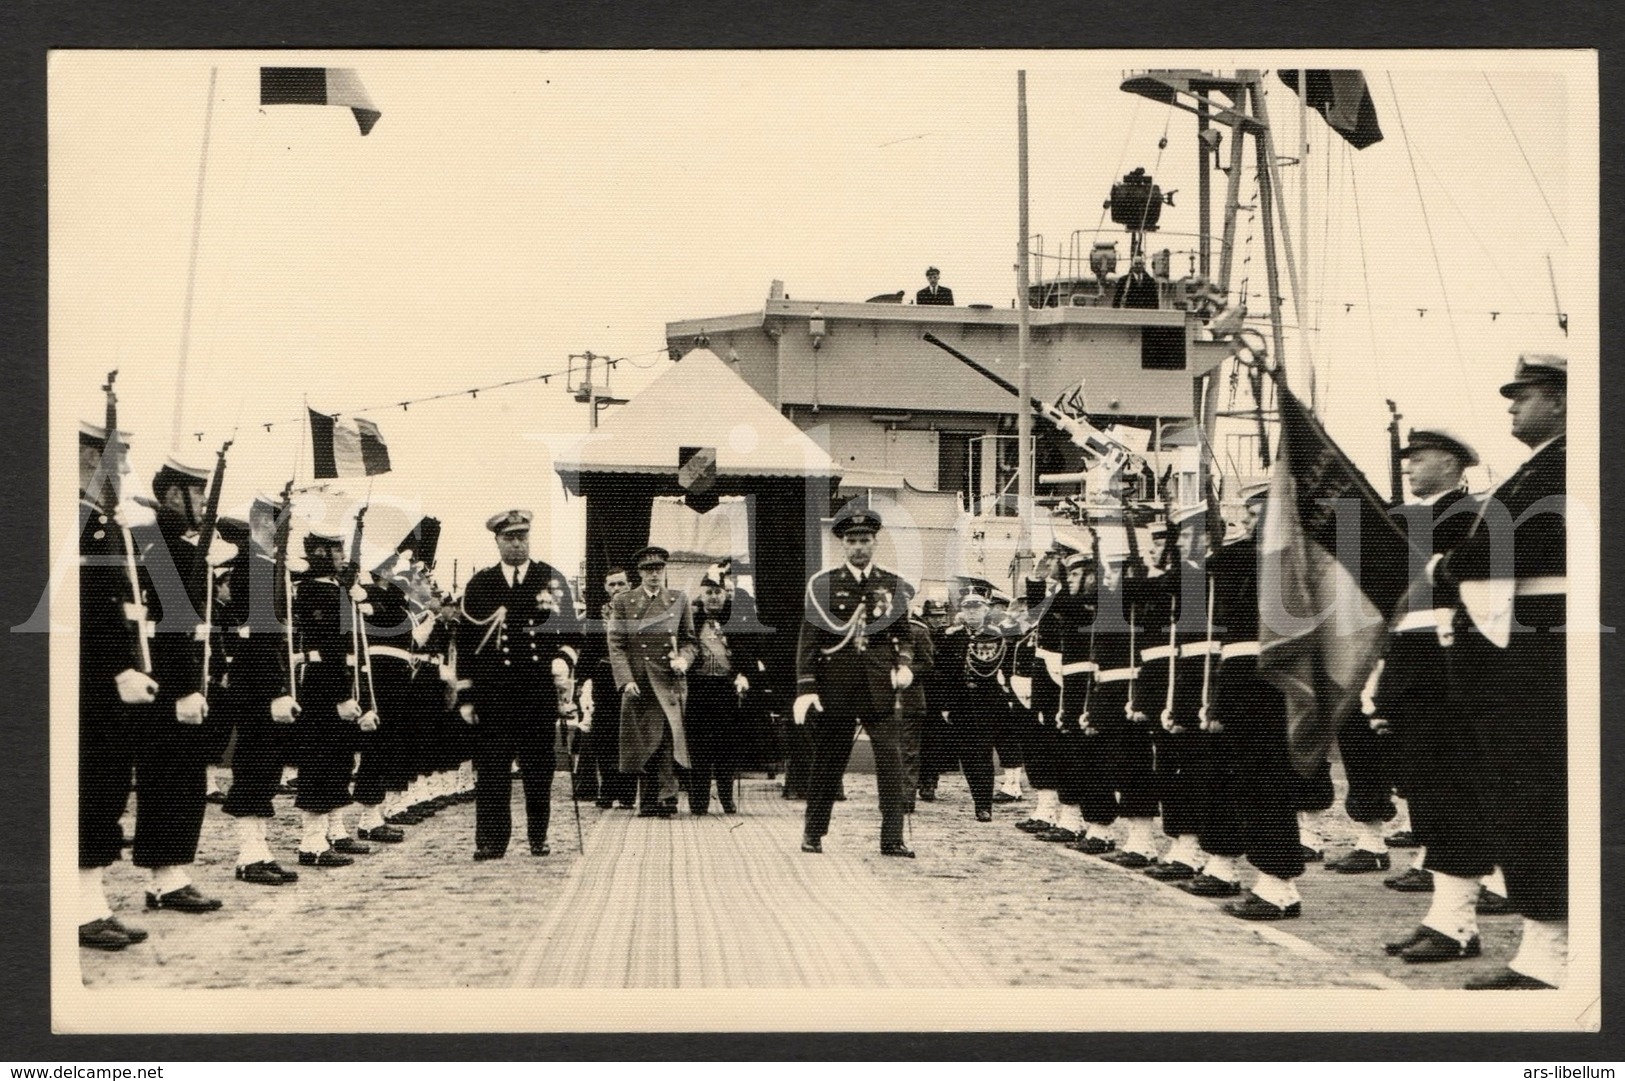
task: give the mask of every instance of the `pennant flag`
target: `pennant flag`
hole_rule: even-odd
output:
[[[308,105],[329,105],[349,107],[354,115],[362,136],[367,136],[381,115],[370,100],[353,69],[310,67],[261,67],[261,105],[303,104]]]
[[[1362,72],[1357,70],[1311,70],[1307,71],[1307,105],[1321,113],[1328,124],[1356,149],[1363,149],[1383,138],[1371,96]],[[1283,83],[1294,90],[1299,90],[1299,70],[1283,68],[1278,74]]]
[[[1384,646],[1388,624],[1425,556],[1417,555],[1374,489],[1295,396],[1278,380],[1281,427],[1279,456],[1273,469],[1259,547],[1260,674],[1283,692],[1287,705],[1289,745],[1294,768],[1309,777],[1319,768],[1343,718],[1356,702]]]
[[[339,423],[334,417],[309,410],[313,447],[314,477],[318,479],[345,477],[370,476],[390,472],[391,466],[387,448],[374,422],[355,417],[354,426]]]

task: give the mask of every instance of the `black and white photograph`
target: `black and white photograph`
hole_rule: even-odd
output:
[[[1585,51],[66,51],[50,53],[48,81],[50,579],[22,630],[50,634],[51,1023],[55,1033],[1326,1030],[1596,1032],[1601,1024],[1600,688],[1599,193],[1598,54]]]

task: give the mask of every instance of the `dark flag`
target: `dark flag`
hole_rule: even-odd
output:
[[[1357,70],[1309,69],[1307,73],[1307,105],[1321,113],[1328,124],[1356,149],[1363,149],[1383,138],[1370,93],[1362,72]],[[1299,70],[1283,68],[1278,74],[1283,83],[1295,91],[1299,90]]]
[[[1409,586],[1414,566],[1411,545],[1373,488],[1296,397],[1278,380],[1281,423],[1279,456],[1274,467],[1259,543],[1260,674],[1283,692],[1287,705],[1289,746],[1294,767],[1308,777],[1319,768],[1342,721],[1358,698],[1383,648],[1388,626]]]
[[[356,120],[362,136],[366,136],[381,116],[366,93],[353,69],[312,67],[261,67],[261,106],[291,104],[349,106]]]
[[[356,417],[353,426],[341,423],[331,416],[309,409],[313,455],[313,476],[318,479],[345,477],[372,476],[392,471],[388,450],[375,423]]]

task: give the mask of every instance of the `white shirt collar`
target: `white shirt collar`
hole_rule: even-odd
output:
[[[866,581],[867,576],[873,569],[873,565],[861,570],[848,561],[844,564],[849,573],[856,579],[861,582]]]
[[[1533,448],[1530,453],[1529,458],[1532,458],[1540,453],[1565,434],[1561,432],[1559,434],[1548,439]]]
[[[524,564],[518,566],[503,564],[505,577],[511,586],[516,586],[522,583],[527,566]]]

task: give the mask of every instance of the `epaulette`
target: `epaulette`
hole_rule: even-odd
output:
[[[953,624],[946,628],[944,634],[964,633],[967,630],[963,624]]]

